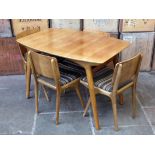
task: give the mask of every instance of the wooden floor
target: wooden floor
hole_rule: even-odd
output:
[[[4,75],[19,74],[23,74],[23,70],[21,57],[19,51],[18,46],[15,40],[15,38],[0,38],[0,75]]]
[[[56,135],[90,135],[94,134],[105,135],[112,135],[116,134],[123,135],[151,135],[155,134],[155,98],[154,94],[155,90],[155,72],[146,73],[148,72],[141,72],[139,78],[137,90],[138,92],[137,98],[138,108],[137,117],[134,119],[132,119],[130,106],[131,100],[130,91],[125,92],[124,96],[125,96],[124,100],[125,104],[122,106],[118,104],[118,119],[120,130],[117,132],[113,130],[113,121],[112,108],[110,102],[110,100],[102,95],[97,95],[97,104],[99,111],[99,117],[101,128],[101,130],[97,131],[94,126],[92,115],[92,111],[89,109],[88,117],[82,118],[83,110],[79,101],[74,91],[67,91],[65,95],[62,95],[61,99],[60,114],[60,123],[57,127],[55,124],[55,91],[49,91],[51,102],[47,102],[41,89],[39,99],[39,115],[35,114],[33,84],[31,90],[31,94],[32,98],[28,99],[25,98],[25,79],[24,75],[14,76],[0,76],[0,134],[21,134]],[[81,91],[85,102],[88,98],[88,91],[81,86]]]

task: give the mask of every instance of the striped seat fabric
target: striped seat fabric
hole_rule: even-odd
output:
[[[59,67],[61,72],[62,71],[68,73],[78,74],[80,77],[84,77],[85,75],[85,69],[79,65],[69,60],[64,59],[63,61],[59,62]]]
[[[60,67],[59,70],[60,68],[60,85],[62,86],[70,82],[79,78],[80,78],[81,75],[77,72],[72,70],[69,70],[65,68]],[[43,80],[53,85],[55,85],[55,83],[54,79],[48,78],[43,76],[39,76],[38,79],[39,80]]]
[[[94,78],[94,83],[95,87],[97,87],[110,92],[112,91],[112,83],[113,69],[110,68],[106,66],[106,67],[103,68],[96,72],[95,71]],[[88,78],[85,77],[81,78],[81,80],[87,83],[87,79]]]
[[[114,70],[106,66],[105,67],[96,72],[95,71],[94,79],[94,83],[95,87],[97,87],[109,92],[112,92],[113,88],[112,83],[113,71]],[[130,84],[128,83],[132,82],[132,80],[129,80],[123,83],[119,84],[118,89],[120,89],[121,88],[127,84]],[[80,79],[82,80],[82,81],[87,83],[87,79],[86,76]]]

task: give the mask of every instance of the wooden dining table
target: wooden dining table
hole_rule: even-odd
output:
[[[129,42],[125,41],[111,37],[108,37],[101,33],[90,32],[82,31],[77,31],[69,29],[57,29],[49,28],[51,29],[44,30],[27,36],[22,38],[18,39],[17,40],[18,43],[23,45],[29,50],[38,51],[46,53],[54,56],[58,56],[64,58],[69,59],[80,65],[85,69],[88,82],[90,96],[94,119],[96,129],[100,129],[99,124],[98,112],[96,104],[96,98],[94,89],[94,85],[92,68],[93,66],[97,66],[105,63],[113,57],[119,54],[121,51],[129,46]],[[29,95],[30,87],[30,65],[28,65],[28,69],[27,76],[28,88],[27,86],[26,90]]]

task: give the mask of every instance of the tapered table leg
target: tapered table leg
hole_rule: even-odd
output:
[[[91,102],[93,113],[95,124],[96,129],[99,130],[99,123],[98,114],[96,102],[96,97],[94,88],[94,84],[92,71],[91,66],[86,66],[88,67],[85,67],[87,77],[89,90]]]

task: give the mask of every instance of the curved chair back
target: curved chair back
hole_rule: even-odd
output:
[[[129,82],[134,82],[134,84],[137,80],[140,67],[142,59],[142,54],[137,54],[136,56],[128,60],[121,62],[120,62],[116,64],[113,76],[112,85],[113,83],[113,88],[116,89],[118,88],[118,86],[126,84]]]
[[[34,29],[30,30],[27,30],[20,33],[16,36],[16,39],[19,39],[28,35],[30,35],[40,31],[39,29]],[[21,55],[24,63],[28,62],[27,61],[26,56],[27,51],[28,53],[27,48],[20,44],[18,44],[19,46]]]
[[[43,76],[44,77],[53,79],[58,81],[60,79],[60,75],[57,59],[53,57],[48,56],[40,54],[36,52],[30,51],[28,54],[28,56],[30,60],[31,65],[33,73],[36,78],[39,76]]]

